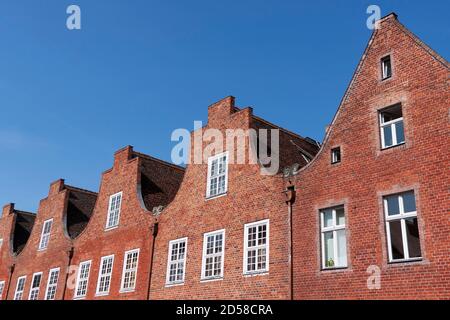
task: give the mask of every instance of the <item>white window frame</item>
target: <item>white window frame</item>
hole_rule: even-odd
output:
[[[347,268],[348,266],[348,256],[346,258],[346,263],[341,265],[339,260],[338,249],[337,232],[341,230],[345,230],[345,242],[347,256],[348,255],[348,251],[347,228],[346,230],[347,222],[347,216],[345,206],[341,205],[342,206],[338,206],[326,208],[320,210],[320,219],[321,241],[321,252],[322,270],[330,269]],[[332,266],[327,266],[325,259],[325,233],[329,232],[333,232],[333,260],[337,262]],[[324,210],[332,210],[332,225],[328,227],[325,227],[324,214]],[[345,221],[344,224],[337,225],[336,210],[342,208],[344,211],[344,217]]]
[[[173,285],[184,284],[186,273],[186,262],[187,258],[188,242],[188,237],[183,237],[185,238],[181,238],[169,241],[168,250],[167,268],[166,273],[166,285]],[[178,280],[170,281],[170,273],[171,265],[180,263],[181,261],[183,264],[183,275],[182,280]],[[172,248],[173,244],[179,243],[183,243],[184,242],[185,243],[185,247],[184,258],[171,261],[172,252]]]
[[[38,300],[40,291],[41,284],[43,279],[43,272],[38,272],[33,274],[31,284],[28,300]],[[35,279],[38,276],[40,276],[39,286],[35,287],[33,287]]]
[[[341,162],[342,156],[341,152],[341,148],[342,147],[338,146],[331,149],[331,164],[336,164]],[[337,154],[339,151],[339,158],[338,160]]]
[[[0,238],[0,251],[2,249],[3,243],[3,238]]]
[[[380,128],[381,140],[381,145],[382,149],[391,148],[405,143],[406,139],[405,128],[403,113],[403,108],[401,104],[398,104],[402,112],[402,117],[395,119],[390,121],[384,122],[383,118],[383,114],[389,107],[382,109],[378,111],[379,115]],[[395,125],[399,122],[403,122],[403,133],[405,140],[405,141],[399,142],[398,143],[397,136],[396,128]],[[386,147],[384,131],[383,129],[386,127],[390,127],[390,129],[392,137],[392,145]],[[392,105],[391,107],[395,107],[397,105]]]
[[[250,275],[254,274],[267,273],[269,272],[270,240],[270,220],[268,219],[250,223],[244,225],[244,250],[243,267],[243,271],[244,275]],[[266,248],[266,256],[265,267],[264,269],[248,270],[248,255],[249,251],[253,250],[257,251],[262,248]],[[258,227],[265,224],[266,226],[266,245],[257,245],[253,247],[248,247],[248,238],[249,232],[248,232],[251,227]],[[256,268],[258,263],[258,255],[256,255]],[[258,236],[255,240],[258,241]],[[257,233],[258,235],[258,228]]]
[[[5,287],[5,281],[0,281],[0,300],[3,300],[3,294]]]
[[[16,289],[14,295],[14,300],[21,300],[23,299],[23,295],[26,283],[26,280],[27,276],[22,276],[17,279]],[[23,287],[19,290],[20,285],[22,282],[23,279],[23,285],[20,287]]]
[[[80,263],[77,276],[76,285],[74,293],[74,299],[80,299],[86,297],[88,289],[89,281],[90,274],[92,265],[92,260],[87,260],[89,261],[84,261]],[[86,265],[88,269],[87,268],[86,277],[81,278],[82,274],[82,270]],[[79,291],[82,284],[82,282],[85,289],[83,290],[85,291],[80,294],[77,292]]]
[[[123,268],[121,281],[120,292],[122,293],[127,292],[131,292],[135,291],[136,286],[137,282],[138,269],[139,261],[140,249],[138,248],[139,249],[135,249],[127,251],[126,251],[124,255]],[[134,283],[132,287],[124,288],[125,283],[126,273],[134,273]],[[137,253],[136,264],[136,266],[132,268],[128,269],[127,268],[127,260],[129,255],[134,255],[132,254]]]
[[[45,220],[42,227],[40,240],[38,249],[39,251],[46,250],[48,247],[49,242],[53,225],[53,218],[51,219]],[[48,232],[46,232],[46,228],[49,223],[50,225]]]
[[[108,230],[113,229],[118,227],[120,222],[121,207],[123,199],[123,193],[122,191],[109,196],[108,211],[106,223],[105,230]],[[116,203],[114,208],[111,208],[111,207],[113,200],[117,201],[118,196],[120,200],[120,202],[118,208]],[[117,219],[116,223],[113,223],[114,220],[112,218],[116,213],[117,215]]]
[[[220,229],[222,230],[218,230],[204,234],[203,241],[202,269],[201,270],[201,280],[222,279],[224,274],[224,269],[225,247],[225,229]],[[206,276],[206,262],[207,258],[213,258],[213,266],[215,257],[221,257],[220,275],[214,275],[214,266],[213,269],[213,275],[209,276]],[[218,235],[222,235],[222,243],[221,252],[217,253],[213,252],[212,254],[207,254],[207,241],[209,237],[214,236],[214,247],[215,249],[215,243],[216,239],[215,238]]]
[[[58,284],[60,273],[60,268],[59,267],[50,269],[48,274],[47,285],[45,295],[45,300],[55,300],[57,291]],[[56,279],[53,283],[52,278],[53,273],[57,273]],[[49,290],[53,290],[54,287],[54,293],[52,293],[53,297],[49,297],[49,295],[51,291]]]
[[[114,264],[114,259],[115,259],[114,255],[109,255],[101,258],[100,266],[98,276],[96,292],[96,296],[104,296],[109,295],[110,290],[112,281],[113,270]],[[106,291],[100,291],[100,286],[101,280],[104,276],[105,279],[109,277],[109,283]],[[108,260],[106,259],[111,259],[111,268],[110,272],[104,273],[103,275],[103,272],[102,274],[104,261]]]
[[[383,198],[383,202],[385,217],[386,233],[388,249],[388,257],[390,263],[401,262],[406,262],[413,261],[422,260],[422,256],[410,258],[409,255],[409,248],[407,240],[406,225],[405,219],[410,218],[416,218],[418,222],[417,210],[416,193],[414,190],[408,190],[408,191],[386,195]],[[406,256],[402,259],[393,259],[391,242],[391,238],[390,227],[389,222],[395,221],[400,220],[401,224],[402,239],[404,256]],[[407,193],[409,192],[413,192],[416,209],[416,211],[405,213],[404,210],[403,194]],[[387,196],[397,196],[399,203],[399,214],[389,216],[388,207]],[[419,235],[419,242],[420,240],[420,233]],[[422,255],[422,249],[421,252]]]
[[[207,187],[206,194],[206,198],[212,198],[220,196],[227,194],[228,188],[228,172],[229,156],[228,151],[212,156],[208,158]],[[212,163],[217,160],[217,168],[218,172],[219,172],[220,160],[218,160],[224,156],[226,157],[225,164],[225,171],[224,173],[218,173],[212,176]],[[216,191],[213,195],[210,190],[211,186],[211,179],[217,179],[217,186]],[[219,177],[225,177],[225,183],[224,190],[219,193]]]
[[[382,80],[385,80],[391,78],[393,74],[392,61],[391,56],[389,55],[387,55],[382,58],[381,59],[381,72]],[[388,77],[387,72],[385,65],[385,63],[388,59],[389,60],[390,66],[390,74]]]

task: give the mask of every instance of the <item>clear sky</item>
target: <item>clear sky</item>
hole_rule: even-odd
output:
[[[394,10],[402,23],[448,60],[450,51],[449,0],[415,1],[410,0],[384,1],[337,0],[293,1],[246,1],[94,0],[43,0],[0,0],[0,205],[14,201],[18,209],[36,211],[41,198],[47,195],[50,182],[62,177],[69,184],[97,191],[101,173],[111,166],[114,151],[130,143],[139,151],[167,160],[175,143],[170,141],[171,132],[177,128],[192,129],[194,120],[206,121],[208,105],[228,95],[235,96],[238,107],[252,106],[256,114],[292,131],[322,141],[325,127],[332,119],[371,33],[366,26],[366,9],[371,4],[379,4],[383,16]],[[69,31],[66,27],[66,9],[71,3],[81,7],[82,30]]]

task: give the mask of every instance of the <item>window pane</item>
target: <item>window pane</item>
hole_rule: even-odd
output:
[[[420,241],[419,236],[418,225],[416,216],[415,218],[411,218],[405,219],[407,238],[408,248],[409,252],[409,256],[410,258],[414,258],[421,257]]]
[[[406,192],[402,194],[403,200],[404,212],[406,213],[410,212],[414,212],[416,211],[415,196],[413,191],[409,191],[411,192]]]
[[[347,260],[346,241],[346,235],[345,230],[339,230],[335,233],[337,233],[337,238],[338,244],[337,242],[338,254],[338,262],[341,267],[347,266]]]
[[[328,209],[323,211],[323,217],[324,227],[329,227],[333,225],[333,220],[332,209]]]
[[[384,127],[382,127],[382,128],[384,135],[384,147],[388,147],[393,145],[393,141],[392,136],[391,127],[392,126],[388,125]]]
[[[398,121],[400,122],[395,123],[395,127],[397,140],[397,144],[403,143],[405,141],[404,132],[404,128],[403,121]]]
[[[389,222],[390,232],[391,245],[392,253],[392,258],[395,259],[404,259],[403,243],[402,239],[401,224],[401,220],[397,220],[395,221]]]
[[[327,232],[325,233],[324,234],[324,239],[325,267],[335,267],[334,254],[333,236],[333,232]]]
[[[336,221],[337,225],[345,225],[345,215],[344,208],[342,207],[336,209]]]
[[[385,198],[387,201],[388,214],[389,216],[396,215],[400,213],[399,207],[398,196],[396,195],[392,196],[388,196]]]

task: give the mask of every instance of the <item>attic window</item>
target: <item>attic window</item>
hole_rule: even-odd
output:
[[[39,250],[45,250],[47,247],[50,239],[50,235],[53,221],[53,219],[50,219],[45,221],[42,230],[41,237],[39,245]]]
[[[384,109],[379,112],[380,120],[381,139],[382,149],[402,144],[405,142],[404,127],[402,111],[402,108],[400,104],[398,104]]]
[[[381,62],[382,76],[382,80],[384,80],[390,78],[392,75],[392,69],[391,60],[390,56],[387,56],[383,58],[382,57]]]
[[[336,147],[331,150],[331,163],[334,164],[341,162],[341,152],[340,147]]]

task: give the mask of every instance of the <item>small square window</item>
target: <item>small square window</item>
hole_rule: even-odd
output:
[[[381,59],[382,76],[382,80],[384,80],[390,78],[392,75],[392,68],[390,55],[385,57]]]
[[[331,163],[333,164],[341,162],[341,152],[340,147],[336,147],[331,150]]]

